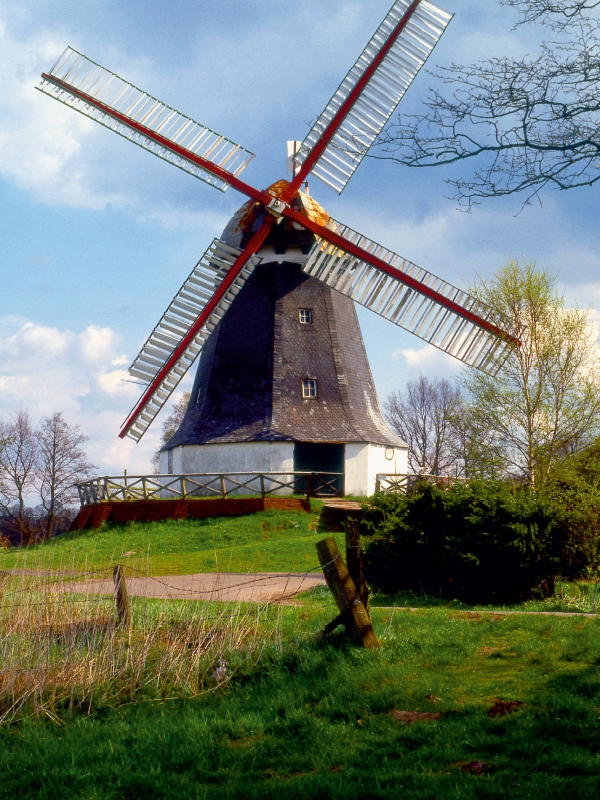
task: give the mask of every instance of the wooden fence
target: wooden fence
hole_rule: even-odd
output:
[[[264,497],[271,494],[297,494],[309,497],[336,497],[344,494],[344,473],[291,472],[287,473],[229,473],[131,476],[126,475],[96,477],[76,484],[81,506],[100,502],[202,497],[257,496]]]
[[[375,493],[394,494],[410,494],[416,485],[423,482],[443,486],[450,486],[456,483],[465,482],[466,479],[456,477],[425,474],[378,474],[376,478],[376,484]]]

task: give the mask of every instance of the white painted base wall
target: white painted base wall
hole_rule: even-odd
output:
[[[169,469],[168,451],[161,452],[160,467],[161,474],[182,474],[264,472],[294,472],[294,442],[250,442],[243,443],[194,445],[178,447],[172,450],[172,469]],[[345,495],[370,496],[375,492],[377,474],[407,473],[408,449],[360,442],[345,444]]]
[[[345,445],[345,495],[370,496],[374,494],[377,474],[394,473],[406,473],[408,463],[408,448],[393,447],[369,443],[350,443]]]
[[[195,473],[273,472],[293,472],[293,442],[250,442],[246,443],[214,444],[181,446],[173,449],[172,474]],[[168,472],[168,452],[162,451],[160,462],[160,471],[164,474]]]

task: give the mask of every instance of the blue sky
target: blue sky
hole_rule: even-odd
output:
[[[34,90],[41,71],[50,68],[67,43],[193,118],[258,154],[243,176],[262,188],[285,174],[285,140],[302,138],[389,8],[392,0],[297,0],[293,3],[190,0],[114,2],[77,0],[0,0],[0,228],[0,415],[6,417],[19,406],[29,408],[34,419],[60,409],[90,437],[89,452],[101,472],[146,471],[160,431],[160,417],[139,446],[116,438],[121,422],[136,399],[139,387],[121,382],[128,365],[191,268],[243,199],[231,190],[223,195]],[[447,199],[443,170],[406,170],[390,163],[367,159],[340,198],[314,180],[310,190],[332,215],[453,283],[465,286],[475,274],[490,275],[507,256],[533,258],[559,275],[569,299],[585,306],[600,304],[600,243],[594,189],[545,194],[542,205],[521,210],[518,198],[487,203],[468,216]],[[534,53],[540,33],[531,29],[511,30],[515,15],[492,0],[451,0],[445,4],[456,16],[433,55],[429,66],[493,55]],[[420,373],[449,376],[460,372],[459,364],[363,309],[359,315],[380,398]],[[404,112],[415,110],[431,79],[421,72],[401,106]]]

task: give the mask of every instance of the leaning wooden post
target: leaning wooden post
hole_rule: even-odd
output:
[[[362,556],[362,551],[360,541],[360,524],[358,520],[348,518],[345,523],[346,547],[346,561],[347,567],[360,599],[368,614],[370,614],[369,591],[364,575]]]
[[[379,647],[379,643],[368,614],[358,595],[354,583],[340,554],[334,537],[329,537],[316,544],[321,566],[328,585],[333,595],[341,615],[326,627],[325,632],[329,632],[339,624],[346,624],[353,628],[360,637],[365,648],[372,649]]]
[[[120,624],[129,626],[131,623],[131,608],[123,566],[117,563],[113,570],[113,577],[115,589],[115,597],[119,622]]]

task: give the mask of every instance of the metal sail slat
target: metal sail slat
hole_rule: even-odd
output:
[[[432,2],[422,0],[362,91],[312,170],[312,174],[340,194],[368,151],[378,137],[406,91],[429,56],[452,18],[451,14]],[[390,11],[309,132],[296,156],[297,163],[302,164],[365,72],[374,61],[411,5],[411,0],[396,0]]]
[[[36,88],[123,136],[141,147],[223,191],[229,186],[226,180],[211,173],[180,153],[169,149],[169,144],[182,146],[178,140],[185,132],[185,139],[191,136],[194,146],[186,149],[217,166],[223,167],[236,176],[240,174],[254,156],[251,152],[154,98],[71,48],[67,48],[55,65]],[[128,124],[128,120],[148,128],[148,136]],[[152,134],[162,135],[168,142],[160,144],[151,138]],[[75,92],[82,92],[86,97],[79,97]],[[95,107],[95,102],[104,107]]]
[[[391,275],[318,236],[302,269],[306,273],[325,282],[331,287],[438,348],[462,361],[492,374],[498,371],[514,346],[513,342],[486,328],[485,322],[512,336],[506,319],[475,298],[335,220],[330,219],[326,227],[349,242],[356,245],[407,276],[420,281],[422,289],[404,284],[399,278]],[[473,314],[482,320],[483,325],[463,315],[462,311]],[[448,308],[446,301],[456,303],[456,298],[460,299],[460,309]],[[434,290],[441,298],[430,297],[428,290]]]
[[[203,311],[208,300],[195,299],[194,306],[189,302],[181,303],[180,299],[189,289],[190,278],[200,276],[205,284],[211,286],[213,295],[242,251],[225,244],[219,239],[215,239],[194,268],[169,306],[161,319],[134,360],[129,371],[132,376],[146,380],[149,385],[166,363],[194,322]],[[146,406],[126,435],[139,440],[158,412],[167,401],[181,380],[200,353],[203,345],[226,312],[235,296],[233,292],[228,291],[213,311],[200,331],[189,344],[149,399]],[[238,292],[261,259],[255,255],[249,260],[236,280]],[[188,310],[194,310],[195,317],[189,314]]]

